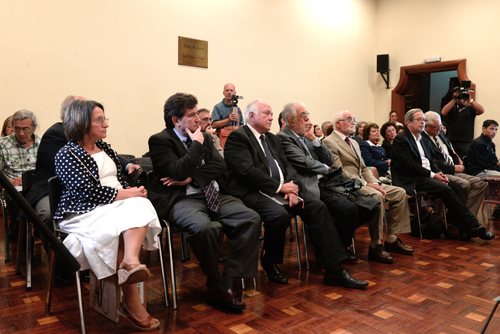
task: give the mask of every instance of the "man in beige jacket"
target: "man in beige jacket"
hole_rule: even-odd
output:
[[[333,117],[334,131],[322,141],[333,152],[335,160],[334,166],[342,167],[346,177],[358,179],[363,183],[361,191],[377,199],[381,202],[379,214],[369,221],[371,244],[369,248],[368,257],[384,263],[393,263],[393,257],[387,252],[409,255],[413,255],[413,249],[404,245],[397,235],[401,233],[410,233],[410,223],[407,199],[405,189],[380,183],[365,165],[361,155],[358,143],[349,137],[355,130],[356,121],[352,113],[348,111],[341,111]],[[387,236],[384,245],[382,245],[385,211],[383,209],[387,200],[389,208],[386,222]]]

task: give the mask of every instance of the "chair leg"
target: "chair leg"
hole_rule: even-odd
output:
[[[353,236],[352,241],[352,251],[354,255],[357,255],[355,243],[355,239]]]
[[[418,196],[416,191],[414,191],[415,200],[416,206],[417,216],[419,227],[420,238],[421,240],[423,239],[422,235],[421,222],[420,217],[420,213],[419,200],[419,196]]]
[[[172,295],[172,299],[173,309],[176,310],[177,308],[177,294],[176,285],[175,270],[174,266],[173,249],[173,244],[172,235],[170,227],[167,222],[165,222],[167,233],[167,243],[169,254],[170,269],[171,279]]]
[[[80,319],[80,325],[82,334],[86,333],[85,325],[84,312],[83,301],[81,285],[80,279],[80,275],[79,271],[76,271],[75,276],[75,281],[77,289]]]
[[[25,291],[32,291],[32,255],[31,257],[32,251],[31,246],[32,230],[32,226],[31,222],[27,221],[26,224],[26,282],[27,282],[26,286]]]
[[[50,252],[49,272],[48,281],[48,285],[46,298],[45,313],[49,313],[50,311],[52,295],[52,291],[54,279],[55,271],[55,253],[52,249]]]
[[[190,260],[190,258],[188,246],[186,238],[187,233],[185,232],[181,232],[180,235],[181,254],[181,262],[184,263],[189,260]]]
[[[9,221],[5,202],[2,193],[1,203],[2,207],[3,219],[4,240],[5,244],[5,263],[9,263],[11,262],[10,253],[9,241],[8,230],[8,223]],[[4,189],[1,190],[4,191]]]
[[[305,225],[305,223],[302,219],[302,224],[301,222],[302,228],[303,237],[304,247],[304,254],[306,265],[306,270],[308,271],[310,270],[309,257],[308,255],[307,240]]]
[[[291,219],[294,227],[295,236],[296,244],[297,255],[298,261],[298,266],[300,272],[301,270],[301,254],[300,249],[298,232],[297,219],[296,217],[295,217]]]
[[[24,221],[20,221],[19,224],[18,246],[17,249],[17,263],[15,273],[15,275],[21,275],[21,265],[23,249],[22,246],[22,240],[25,230],[25,225]]]
[[[165,303],[167,308],[169,307],[168,288],[168,287],[164,263],[163,252],[162,244],[163,228],[162,231],[159,236],[158,240],[159,246],[158,248],[160,263],[162,278],[163,285],[165,298]]]

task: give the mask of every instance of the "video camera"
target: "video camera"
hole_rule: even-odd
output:
[[[474,92],[474,90],[469,88],[471,87],[471,81],[462,81],[460,85],[461,86],[454,87],[454,93],[458,93],[457,99],[462,99],[468,101],[470,98],[470,92]]]
[[[232,104],[233,108],[235,105],[236,107],[238,103],[238,99],[242,99],[245,97],[237,95],[232,95]]]

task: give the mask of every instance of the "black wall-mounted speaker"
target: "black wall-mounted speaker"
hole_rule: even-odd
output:
[[[377,71],[378,73],[389,72],[389,55],[387,54],[383,54],[381,55],[377,55]]]

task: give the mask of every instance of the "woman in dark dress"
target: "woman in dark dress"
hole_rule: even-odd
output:
[[[381,129],[380,133],[384,139],[384,141],[381,146],[385,149],[386,153],[386,158],[388,159],[392,159],[392,146],[394,139],[397,135],[396,124],[392,122],[385,122],[381,128]]]
[[[390,160],[386,160],[386,153],[383,147],[378,144],[380,136],[379,130],[379,126],[375,123],[371,123],[366,125],[365,126],[363,132],[363,141],[360,145],[361,154],[366,166],[370,166],[376,168],[380,176],[386,176],[389,168]]]

